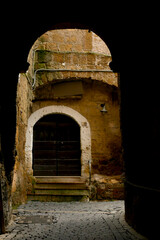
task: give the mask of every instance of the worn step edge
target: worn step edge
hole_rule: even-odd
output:
[[[58,177],[49,177],[45,176],[47,177],[35,177],[35,182],[38,183],[49,183],[47,184],[52,183],[74,183],[72,184],[77,183],[75,184],[80,183],[85,183],[85,181],[83,177],[64,177],[58,176],[60,177],[56,176]]]
[[[48,195],[50,196],[46,195],[28,195],[27,198],[29,201],[37,201],[50,202],[48,201],[55,202],[69,202],[74,201],[87,202],[89,201],[89,197],[87,196],[56,196]]]
[[[87,190],[46,190],[42,189],[44,190],[35,190],[35,195],[48,195],[63,196],[82,196],[87,195],[87,196],[89,195],[89,191]]]
[[[76,186],[78,185],[73,186],[69,186],[61,185],[57,186],[56,184],[56,186],[52,185],[51,186],[43,185],[35,185],[34,188],[34,190],[88,190],[88,187],[84,185],[85,186]]]

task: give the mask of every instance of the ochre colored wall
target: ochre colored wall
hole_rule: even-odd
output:
[[[121,150],[120,122],[119,115],[118,89],[113,86],[109,86],[108,84],[97,81],[87,80],[82,80],[84,93],[82,98],[78,99],[74,98],[70,98],[53,100],[46,100],[52,90],[53,87],[49,85],[50,86],[35,91],[35,99],[32,108],[32,112],[49,105],[64,105],[74,109],[84,116],[90,124],[91,130],[92,156],[92,173],[111,175],[117,175],[122,173]],[[108,112],[103,114],[101,111],[102,109],[101,104],[106,103],[106,108]],[[38,96],[38,99],[42,99],[42,95],[45,100],[36,100],[36,96]],[[114,99],[116,95],[117,99]]]
[[[121,176],[123,172],[123,165],[121,155],[121,141],[120,124],[118,78],[117,73],[113,73],[108,65],[112,60],[110,52],[105,43],[95,34],[86,30],[76,30],[56,30],[50,31],[41,36],[34,44],[28,56],[28,61],[30,65],[28,71],[24,74],[20,74],[17,91],[17,118],[16,147],[17,155],[14,170],[14,176],[12,189],[13,195],[13,203],[25,202],[27,192],[31,191],[32,185],[32,176],[27,171],[25,155],[26,130],[29,116],[37,110],[47,106],[55,105],[66,106],[75,110],[85,117],[90,124],[91,132],[92,165],[91,167],[92,173],[91,177],[92,183],[90,188],[92,199],[123,198],[123,184]],[[54,85],[60,82],[77,81],[83,82],[83,92],[82,96],[58,97],[54,97]],[[106,105],[107,113],[102,113],[101,103]]]
[[[17,97],[16,101],[17,117],[16,116],[17,122],[16,128],[15,149],[15,163],[13,173],[12,191],[12,195],[13,205],[20,204],[18,203],[23,203],[26,201],[27,187],[28,177],[25,165],[25,150],[26,132],[29,114],[30,109],[31,105],[32,93],[31,88],[29,84],[25,74],[19,74],[19,76],[17,88]]]

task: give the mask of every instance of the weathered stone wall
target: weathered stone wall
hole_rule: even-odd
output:
[[[31,103],[32,95],[31,89],[25,74],[20,74],[19,76],[17,88],[17,98],[16,102],[17,112],[17,118],[16,135],[15,148],[16,154],[15,159],[15,163],[13,175],[12,192],[13,205],[19,204],[20,203],[25,202],[26,198],[27,190],[28,186],[27,185],[27,179],[29,176],[27,175],[25,161],[25,151],[24,149],[26,137],[26,130],[28,121],[28,117],[30,112]]]
[[[10,183],[9,183],[5,173],[5,169],[4,166],[3,161],[0,160],[0,179],[2,194],[3,209],[4,215],[4,223],[6,227],[8,225],[10,220],[11,220],[12,210],[12,204],[11,191],[11,187]]]
[[[31,172],[27,172],[25,153],[26,130],[29,116],[36,111],[47,106],[66,106],[78,112],[88,120],[91,130],[91,149],[92,161],[91,170],[92,174],[91,197],[93,199],[118,198],[123,198],[123,184],[120,176],[123,171],[123,164],[121,158],[121,141],[118,94],[118,87],[117,74],[112,72],[109,66],[111,59],[111,55],[109,50],[105,43],[95,34],[86,30],[66,29],[68,30],[57,30],[49,31],[42,35],[34,44],[28,56],[29,68],[25,75],[20,75],[17,92],[17,119],[16,148],[17,152],[12,191],[13,191],[13,200],[14,204],[25,201],[26,197],[26,193],[31,191],[32,179]],[[78,97],[73,96],[67,97],[54,97],[54,88],[55,84],[70,81],[82,81],[83,87],[83,95]],[[106,104],[107,113],[103,114],[101,104]],[[106,177],[102,181],[102,175]]]
[[[90,31],[86,30],[72,29],[62,29],[60,30],[52,30],[45,33],[37,39],[33,45],[28,56],[28,62],[31,63],[33,55],[32,55],[34,50],[38,49],[45,50],[57,51],[68,52],[87,52],[106,53],[106,55],[111,56],[111,54],[106,44],[102,40],[101,38],[94,33]]]
[[[49,31],[42,35],[34,44],[30,52],[28,57],[28,61],[30,65],[27,73],[28,77],[35,87],[46,84],[46,83],[50,83],[55,79],[90,78],[106,82],[112,85],[117,85],[117,74],[113,73],[110,68],[109,64],[112,60],[110,52],[108,48],[104,42],[95,34],[86,30],[77,30],[69,29],[67,30],[57,30]]]
[[[33,92],[35,93],[34,98],[35,96],[34,102],[32,106],[32,113],[44,107],[53,105],[60,106],[67,106],[75,110],[87,119],[90,125],[91,131],[91,150],[92,159],[91,163],[92,169],[91,168],[92,178],[91,196],[94,200],[94,198],[103,199],[107,198],[114,199],[123,199],[123,180],[120,176],[123,172],[123,164],[121,154],[121,145],[120,122],[119,109],[118,94],[118,90],[115,86],[111,86],[105,83],[93,80],[82,79],[84,92],[82,98],[61,98],[54,99],[54,97],[51,98],[54,86],[55,85],[47,85],[42,88],[38,88]],[[106,104],[106,108],[108,112],[105,114],[101,112],[102,107],[101,106],[102,102]],[[102,176],[107,176],[105,177],[102,181]]]
[[[0,222],[2,219],[2,224],[0,224],[0,228],[2,227],[4,229],[0,229],[0,230],[0,234],[1,234],[1,230],[4,231],[5,231],[5,225],[6,227],[9,223],[11,219],[12,213],[12,205],[11,188],[11,184],[12,174],[11,172],[9,177],[8,175],[7,177],[6,172],[4,161],[4,157],[1,144],[1,134],[0,136],[0,199],[2,206],[0,206],[0,215],[1,213]]]
[[[35,90],[35,97],[34,102],[32,108],[32,112],[49,105],[62,105],[67,106],[79,112],[83,116],[87,119],[90,124],[91,129],[92,151],[92,173],[111,175],[117,175],[122,173],[121,150],[120,123],[119,115],[118,94],[118,90],[114,87],[104,83],[97,81],[88,80],[84,79],[83,82],[84,95],[79,99],[68,98],[62,99],[51,99],[52,93],[54,86],[52,85],[48,85],[45,87]],[[106,103],[106,108],[108,112],[104,114],[100,111],[102,110],[101,104]]]

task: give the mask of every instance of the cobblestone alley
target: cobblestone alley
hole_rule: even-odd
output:
[[[13,220],[7,230],[7,233],[0,236],[0,240],[39,240],[43,239],[48,240],[94,240],[135,240],[135,239],[139,240],[146,239],[137,233],[130,227],[127,224],[124,219],[124,201],[98,202],[70,202],[66,203],[48,202],[43,202],[29,201],[26,205],[21,205],[18,209],[13,211]]]

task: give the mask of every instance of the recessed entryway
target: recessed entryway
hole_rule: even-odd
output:
[[[80,135],[80,128],[76,121],[69,117],[63,114],[52,114],[45,116],[38,121],[35,125],[33,129],[33,175],[36,176],[81,176],[81,158]]]

